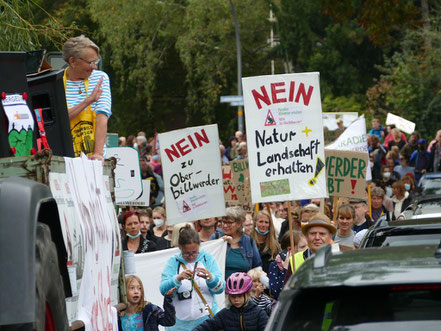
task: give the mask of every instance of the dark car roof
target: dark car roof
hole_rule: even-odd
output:
[[[382,247],[332,253],[329,245],[319,250],[315,256],[304,263],[289,281],[287,287],[306,288],[337,286],[364,286],[377,285],[402,284],[441,283],[441,257],[435,258],[436,246]]]

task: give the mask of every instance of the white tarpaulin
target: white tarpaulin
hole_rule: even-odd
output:
[[[86,331],[95,330],[116,330],[117,322],[114,317],[111,300],[111,291],[112,273],[114,266],[117,261],[114,255],[119,246],[119,239],[115,234],[117,221],[115,211],[111,212],[108,207],[108,188],[104,180],[103,167],[100,161],[89,161],[84,155],[80,158],[65,158],[67,180],[70,184],[71,193],[76,212],[82,224],[81,228],[84,240],[84,267],[81,284],[78,295],[78,313],[76,318],[84,322]]]
[[[225,215],[225,206],[217,124],[183,129],[159,134],[160,149],[163,173],[166,204],[167,220],[168,225],[212,217],[220,217]]]
[[[159,290],[162,272],[167,260],[180,252],[179,248],[173,248],[159,251],[140,254],[135,254],[135,273],[143,282],[145,293],[145,300],[153,303],[161,307],[163,306],[163,297]],[[202,243],[199,250],[203,250],[214,256],[218,263],[219,267],[225,277],[225,265],[226,251],[227,243],[222,239],[218,239]],[[215,296],[220,308],[224,308],[224,294],[220,294]]]
[[[326,149],[354,151],[364,152],[368,153],[367,137],[366,130],[366,124],[365,119],[363,114],[358,119],[353,122],[332,144],[326,146]],[[366,173],[366,180],[368,181],[372,180],[371,168],[368,162]]]
[[[276,75],[242,78],[244,95],[251,191],[253,204],[260,202],[281,201],[327,197],[326,181],[324,168],[325,164],[323,128],[319,81],[319,73],[303,73],[297,74]]]

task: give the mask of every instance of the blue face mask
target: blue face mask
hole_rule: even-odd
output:
[[[260,235],[264,236],[268,234],[269,233],[269,229],[264,232],[260,232],[258,228],[257,227],[256,225],[255,227],[255,231]]]
[[[139,237],[140,235],[141,237],[141,231],[139,231],[137,235],[132,235],[129,233],[127,233],[127,236],[132,239],[135,239]]]
[[[404,183],[404,186],[407,192],[408,191],[412,188],[411,187],[410,184],[406,183],[405,185]]]

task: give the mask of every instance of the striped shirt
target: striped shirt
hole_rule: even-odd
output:
[[[264,294],[263,293],[258,297],[251,296],[251,298],[250,299],[260,308],[267,313],[268,317],[269,316],[271,315],[272,307],[272,303],[271,299]]]
[[[102,76],[103,76],[103,81],[101,85],[101,88],[103,91],[98,101],[91,104],[91,109],[97,113],[103,113],[110,117],[112,113],[111,108],[111,98],[110,83],[108,75],[105,72],[97,70],[93,70],[91,75],[88,79],[88,88],[87,95],[91,94]],[[78,81],[74,81],[66,80],[66,97],[68,108],[72,108],[81,102],[85,100],[86,97],[85,84],[84,80]]]

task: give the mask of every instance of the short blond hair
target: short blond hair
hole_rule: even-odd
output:
[[[263,275],[267,275],[262,269],[261,267],[257,267],[252,269],[251,269],[246,273],[253,279],[251,280],[255,281],[259,280],[260,282],[260,277]]]
[[[91,48],[96,51],[98,57],[100,53],[100,48],[91,40],[83,35],[75,37],[71,38],[66,41],[63,47],[63,58],[65,62],[69,63],[69,58],[72,57],[76,59],[80,58],[83,51],[87,48]]]
[[[174,247],[178,247],[179,245],[179,239],[180,233],[182,228],[187,227],[194,229],[194,227],[193,223],[187,222],[182,222],[184,223],[179,223],[174,225],[173,228],[171,242],[171,246]]]

